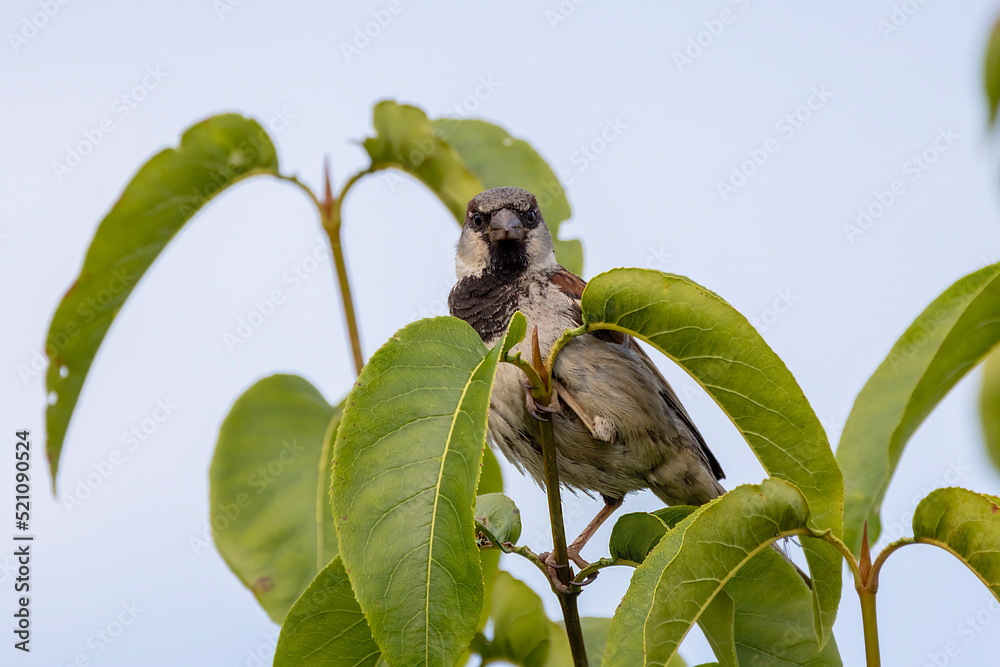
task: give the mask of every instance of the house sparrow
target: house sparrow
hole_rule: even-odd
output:
[[[724,473],[667,381],[633,338],[617,332],[597,331],[576,337],[561,350],[552,372],[558,403],[551,417],[561,485],[601,495],[606,505],[569,548],[570,558],[581,567],[587,566],[578,553],[601,524],[622,504],[625,494],[648,488],[667,504],[701,505],[722,494]],[[533,194],[514,186],[485,190],[469,202],[456,255],[457,283],[449,295],[450,314],[468,322],[491,348],[506,329],[513,314],[519,310],[527,317],[528,332],[537,327],[538,343],[543,356],[565,330],[582,325],[581,298],[586,282],[557,264],[551,237]],[[500,363],[492,393],[488,422],[489,438],[514,466],[543,485],[544,476],[539,424],[530,400],[526,400],[525,375],[513,365]],[[530,360],[530,341],[526,339],[513,348]]]

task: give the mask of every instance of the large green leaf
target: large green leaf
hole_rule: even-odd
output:
[[[430,122],[432,126],[448,144],[456,150],[469,169],[480,181],[483,189],[507,186],[520,187],[535,194],[552,237],[559,262],[573,273],[581,274],[583,269],[583,250],[579,239],[564,240],[558,239],[560,224],[571,216],[571,209],[560,181],[546,161],[526,141],[513,137],[502,127],[480,120],[462,120],[450,118],[441,118]]]
[[[993,264],[960,279],[933,301],[903,334],[861,391],[845,424],[837,454],[846,481],[845,542],[856,554],[860,548],[862,528],[867,520],[870,540],[876,540],[880,532],[879,511],[885,493],[909,439],[926,417],[955,384],[985,356],[1000,340],[1000,264]]]
[[[727,583],[724,589],[735,603],[733,633],[738,664],[751,665],[838,667],[842,664],[834,637],[820,649],[816,642],[811,619],[812,593],[797,571],[775,549],[764,549],[745,564]],[[707,637],[714,629],[706,620],[700,623]]]
[[[752,664],[801,665],[840,665],[835,644],[829,643],[820,651],[813,635],[810,590],[796,570],[774,549],[765,549],[749,560],[725,585],[722,591],[706,605],[698,622],[722,665]],[[655,546],[667,531],[697,508],[678,506],[661,509],[651,514],[636,513],[622,516],[613,529],[611,540],[612,555],[625,548],[637,563],[644,561],[649,552],[642,549],[646,543]]]
[[[987,358],[983,365],[983,375],[980,393],[980,412],[985,448],[995,466],[1000,470],[1000,350],[994,350]]]
[[[421,180],[444,204],[461,225],[464,220],[468,201],[485,189],[510,185],[521,187],[535,193],[552,234],[558,261],[576,273],[582,272],[583,257],[582,246],[578,240],[560,240],[557,235],[560,223],[570,216],[570,208],[561,184],[547,163],[527,142],[511,137],[504,128],[482,121],[445,118],[430,121],[422,109],[388,100],[379,103],[374,107],[373,120],[376,136],[365,139],[364,146],[376,168],[398,168]]]
[[[401,330],[371,357],[349,396],[336,441],[333,472],[333,507],[342,556],[359,603],[387,662],[406,666],[455,664],[474,634],[482,607],[484,586],[479,553],[475,543],[473,509],[485,437],[490,391],[504,341],[488,351],[475,331],[461,320],[444,317],[418,321]]]
[[[807,533],[809,523],[809,507],[802,493],[790,484],[777,480],[766,480],[760,485],[739,487],[691,514],[667,533],[638,568],[612,622],[605,665],[664,665],[675,655],[682,639],[702,616],[711,602],[743,567],[781,537]],[[808,631],[808,643],[815,654],[819,648]],[[833,643],[827,643],[824,652],[835,651]],[[792,664],[815,664],[808,662],[793,662]],[[808,595],[802,598],[808,604]]]
[[[991,124],[995,122],[1000,101],[1000,20],[994,26],[990,36],[984,60],[984,88],[987,95],[989,115],[989,120]]]
[[[770,476],[790,482],[800,489],[810,506],[810,527],[822,532],[828,530],[839,537],[842,533],[843,489],[844,482],[820,422],[787,367],[742,315],[717,295],[683,277],[642,269],[617,269],[599,275],[589,282],[582,297],[583,318],[588,330],[607,329],[625,332],[649,343],[675,361],[705,388],[738,428]],[[810,538],[802,539],[814,583],[814,609],[816,634],[823,644],[830,635],[841,593],[841,557],[832,545]]]
[[[933,491],[917,505],[913,519],[914,538],[919,542],[931,544],[947,550],[968,566],[989,589],[996,598],[1000,601],[1000,498],[959,488],[946,488]]]
[[[112,322],[142,276],[181,227],[216,194],[233,184],[255,174],[277,174],[278,160],[270,138],[257,122],[233,113],[209,118],[186,130],[178,148],[160,151],[139,170],[97,229],[79,275],[60,303],[51,323],[45,349],[50,362],[45,381],[50,398],[46,416],[47,434],[46,450],[54,483],[66,432],[91,364]]]
[[[281,629],[273,663],[274,667],[374,667],[379,661],[380,653],[365,619],[356,601],[342,561],[339,557],[331,561],[316,577],[292,607]]]
[[[468,201],[483,189],[481,183],[465,164],[459,155],[432,126],[425,113],[419,108],[387,100],[378,103],[373,109],[373,125],[377,135],[364,139],[364,146],[370,157],[374,166],[398,168],[418,178],[437,196],[459,222],[463,222]]]
[[[337,541],[327,498],[331,454],[329,445],[342,408],[330,406],[317,389],[298,375],[273,375],[257,382],[236,401],[221,427],[209,474],[211,520],[216,547],[231,569],[254,594],[273,620],[280,623],[293,603],[317,573],[337,554]]]

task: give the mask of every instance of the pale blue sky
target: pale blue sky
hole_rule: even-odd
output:
[[[530,141],[566,179],[574,215],[563,234],[584,239],[587,277],[614,266],[647,266],[684,274],[714,290],[753,319],[796,376],[835,441],[858,390],[914,316],[954,279],[1000,258],[999,155],[988,133],[979,75],[985,42],[1000,1],[919,3],[897,30],[883,34],[878,22],[892,20],[894,2],[765,3],[752,0],[649,4],[586,2],[557,23],[560,1],[450,5],[400,0],[389,23],[357,54],[342,49],[389,1],[346,3],[244,1],[221,14],[213,1],[66,3],[31,38],[11,43],[44,2],[15,0],[0,9],[5,159],[0,164],[0,290],[4,296],[2,427],[43,433],[44,386],[16,372],[41,348],[54,307],[75,276],[97,224],[137,167],[200,117],[231,109],[271,122],[283,167],[317,185],[323,155],[329,153],[338,181],[367,163],[356,142],[370,131],[370,106],[386,97],[417,104],[436,116],[469,110]],[[278,371],[301,373],[338,402],[353,380],[334,283],[327,266],[311,275],[244,345],[231,352],[223,339],[321,240],[312,209],[298,191],[283,185],[251,180],[215,201],[182,233],[147,275],[113,327],[84,391],[62,458],[61,487],[68,490],[120,445],[121,433],[153,416],[158,399],[177,408],[72,515],[44,489],[42,461],[37,459],[34,653],[27,659],[2,646],[2,664],[69,665],[81,655],[93,665],[254,665],[250,653],[268,654],[277,629],[212,549],[191,548],[207,527],[207,468],[220,422],[234,399],[258,378]],[[415,182],[375,176],[358,186],[344,208],[345,239],[367,353],[416,316],[442,313],[459,229],[436,199]],[[883,573],[879,604],[885,664],[920,667],[954,641],[959,651],[947,665],[992,665],[1000,651],[1000,608],[959,562],[929,548],[910,548],[895,555]],[[885,504],[886,523],[908,519],[922,492],[959,474],[958,484],[997,494],[1000,477],[980,451],[975,374],[956,389],[913,438]],[[759,481],[762,469],[713,401],[665,360],[663,366],[734,484]],[[521,506],[527,544],[543,549],[549,542],[543,493],[506,467],[507,490]],[[836,631],[846,665],[863,661],[857,599],[848,583]],[[628,573],[605,573],[581,598],[583,614],[610,615],[627,586]],[[67,174],[52,164],[103,123],[101,143]],[[844,231],[898,179],[894,200],[859,236]],[[596,502],[567,499],[568,533],[578,532],[597,509]],[[136,618],[109,647],[88,638],[124,613]],[[692,635],[681,651],[694,665],[712,657],[702,638]],[[755,155],[761,165],[724,195],[718,186]],[[505,560],[505,565],[540,591],[545,584],[532,569]],[[627,499],[625,511],[657,508],[655,497],[644,493]],[[607,129],[612,140],[593,160],[581,151]],[[701,50],[688,63],[677,57],[707,29]],[[584,555],[601,556],[610,530],[603,529]],[[992,621],[971,634],[963,619],[978,614]],[[10,580],[0,569],[3,609],[11,606]],[[929,149],[938,154],[925,171],[911,159]],[[0,474],[0,493],[8,499],[10,475]]]

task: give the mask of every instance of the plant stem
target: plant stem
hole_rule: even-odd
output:
[[[858,591],[861,606],[865,645],[867,667],[880,667],[880,657],[876,610],[876,591],[865,588]]]
[[[539,421],[541,436],[546,490],[553,541],[553,555],[558,566],[556,570],[558,579],[564,587],[569,588],[571,579],[560,495],[554,438],[551,420]],[[579,591],[556,591],[562,610],[572,655],[574,667],[588,667],[588,660],[576,601]],[[542,398],[547,405],[551,399],[551,392],[544,392],[550,395]]]
[[[890,555],[898,549],[904,546],[918,543],[913,537],[905,537],[889,544],[880,552],[872,565],[868,587],[872,589],[873,592],[877,592],[879,584],[879,577],[881,569],[889,555]]]
[[[589,576],[598,572],[608,567],[622,566],[637,567],[640,563],[622,559],[617,560],[609,558],[601,558],[580,571],[573,580],[575,584],[579,585],[586,581]]]
[[[351,349],[355,367],[356,375],[360,375],[361,371],[364,366],[364,359],[361,347],[359,334],[346,265],[340,238],[340,224],[338,219],[334,226],[328,227],[324,224],[329,239],[341,292],[341,296],[345,319],[351,343]]]
[[[339,197],[333,199],[329,174],[328,162],[324,162],[324,199],[321,201],[312,190],[296,176],[277,175],[279,179],[287,181],[299,187],[310,199],[317,208],[320,216],[321,224],[328,237],[334,261],[346,323],[350,340],[356,375],[360,375],[364,362],[347,269],[340,238],[341,218],[341,203],[349,188],[363,176],[385,167],[373,165],[368,169],[356,174],[349,179]]]
[[[339,198],[333,199],[328,164],[328,159],[324,164],[324,200],[320,208],[323,227],[327,234],[329,240],[339,284],[343,309],[350,340],[356,375],[360,375],[364,365],[364,359],[362,351],[347,269],[340,237],[341,223],[341,203],[350,186],[360,178],[361,174],[355,175],[345,186]]]

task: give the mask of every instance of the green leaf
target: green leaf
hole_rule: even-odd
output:
[[[1000,601],[1000,498],[959,488],[946,488],[933,491],[918,504],[913,519],[914,537],[918,542],[932,544],[948,551],[961,560],[989,589],[996,598]]]
[[[450,118],[442,118],[431,121],[432,128],[440,133],[441,138],[455,149],[471,172],[480,180],[483,189],[507,186],[519,187],[534,193],[554,241],[558,262],[576,274],[582,273],[583,263],[582,245],[579,240],[558,240],[560,224],[571,216],[571,209],[564,190],[558,178],[546,161],[526,141],[513,137],[502,127],[480,120],[462,120]],[[463,207],[461,221],[466,213]]]
[[[463,222],[468,201],[483,189],[480,182],[464,163],[458,153],[435,131],[422,109],[388,100],[377,103],[373,111],[373,125],[377,136],[364,139],[364,146],[374,165],[385,167],[396,167],[418,178],[439,198],[458,221]]]
[[[703,629],[704,634],[714,653],[720,659],[718,664],[724,667],[738,667],[736,652],[735,603],[733,599],[724,588],[704,607],[699,623]]]
[[[1000,101],[1000,21],[994,27],[990,36],[984,60],[984,87],[988,98],[989,114],[989,121],[991,125],[995,122]]]
[[[1000,351],[995,350],[985,359],[980,394],[980,415],[983,431],[985,448],[995,466],[1000,470]]]
[[[380,653],[353,593],[342,561],[338,556],[320,572],[291,608],[280,632],[273,662],[274,667],[374,667],[379,661]]]
[[[477,494],[482,495],[493,493],[499,493],[503,491],[503,482],[501,469],[495,456],[489,448],[485,448],[483,456],[479,483]]]
[[[612,619],[603,617],[581,617],[581,626],[584,636],[584,641],[591,667],[598,667],[602,664],[607,642],[608,635]],[[672,663],[671,667],[684,667],[683,660],[676,663]],[[561,628],[564,634],[566,631]]]
[[[474,513],[477,529],[481,528],[486,531],[492,547],[497,547],[508,542],[515,545],[520,536],[522,527],[519,510],[511,499],[501,493],[492,493],[477,496],[475,506]]]
[[[547,664],[554,625],[546,614],[540,598],[530,587],[501,570],[497,575],[492,603],[491,615],[494,625],[494,636],[483,652],[484,662],[491,660],[507,660],[524,667],[542,667]]]
[[[628,333],[656,347],[683,368],[712,396],[745,438],[770,476],[788,481],[800,489],[809,504],[811,527],[820,532],[829,530],[838,537],[842,534],[843,479],[820,423],[791,373],[744,317],[717,295],[683,277],[642,269],[615,269],[591,279],[582,296],[582,312],[588,330],[609,329]],[[815,584],[814,609],[816,635],[822,644],[829,638],[841,592],[841,557],[833,546],[817,540],[803,539],[803,545]]]
[[[629,561],[636,564],[641,563],[666,532],[697,508],[690,506],[667,507],[654,513],[641,512],[626,514],[619,518],[613,527],[609,545],[611,557],[617,560]]]
[[[836,643],[833,638],[820,649],[816,642],[811,616],[812,592],[795,569],[775,549],[765,549],[749,560],[727,583],[724,589],[735,603],[733,629],[738,664],[822,667],[840,667],[842,664]],[[702,618],[700,625],[708,637],[717,627],[709,619]],[[717,599],[708,606],[707,611],[716,603]]]
[[[859,553],[862,528],[867,520],[870,540],[876,540],[880,532],[879,512],[883,498],[909,438],[948,391],[1000,342],[1000,264],[993,264],[960,279],[933,301],[903,334],[861,391],[845,424],[837,454],[846,481],[845,542],[855,553]]]
[[[570,216],[570,208],[561,184],[544,159],[525,141],[511,137],[504,128],[482,121],[445,118],[430,121],[422,109],[388,100],[376,104],[372,115],[376,136],[365,139],[364,146],[372,161],[373,168],[397,168],[419,179],[441,200],[459,224],[463,224],[468,202],[485,189],[513,185],[529,190],[536,195],[553,238],[557,258],[563,266],[577,273],[582,273],[583,255],[580,240],[563,240],[556,238],[560,223]]]
[[[231,569],[252,592],[273,620],[280,623],[293,603],[317,573],[337,554],[337,541],[328,503],[330,459],[329,445],[343,406],[330,407],[318,390],[300,376],[276,375],[259,380],[236,401],[223,423],[209,473],[211,520],[216,547]]]
[[[477,496],[492,493],[500,493],[503,489],[503,484],[500,466],[490,448],[484,448],[479,484],[477,490]],[[480,553],[485,588],[484,609],[477,629],[482,630],[488,620],[488,615],[494,581],[498,569],[501,550],[488,550]]]
[[[666,507],[656,510],[651,513],[663,521],[667,529],[671,529],[690,514],[698,508],[693,506],[676,505]]]
[[[760,485],[739,487],[695,511],[668,532],[634,573],[631,584],[612,621],[605,665],[664,665],[675,654],[682,640],[707,606],[739,569],[780,537],[807,532],[809,522],[809,507],[802,493],[790,484],[777,480],[766,480]]]
[[[270,138],[257,122],[233,113],[209,118],[187,129],[178,148],[164,150],[148,161],[132,179],[113,208],[101,222],[89,248],[81,272],[60,303],[51,323],[45,349],[50,362],[45,378],[50,402],[46,412],[47,452],[54,485],[66,432],[91,364],[111,324],[140,279],[167,244],[196,212],[223,189],[254,174],[277,174],[278,160]]]
[[[722,591],[706,607],[698,622],[721,663],[727,666],[739,664],[736,656],[746,664],[765,664],[840,665],[835,645],[830,643],[820,652],[813,634],[811,605],[812,593],[795,569],[776,551],[768,549],[756,555],[727,582]],[[642,545],[650,541],[654,547],[664,533],[698,508],[684,506],[662,508],[651,514],[638,513],[621,517],[611,533],[611,553],[614,558],[642,557],[634,562],[643,561],[649,551],[642,551]],[[632,550],[623,552],[623,539],[631,539]],[[657,520],[655,525],[647,519]]]
[[[443,317],[418,321],[401,330],[371,357],[348,398],[336,442],[333,473],[333,507],[342,556],[358,600],[387,662],[402,665],[451,665],[457,661],[473,636],[482,610],[484,585],[479,552],[475,544],[473,508],[485,438],[490,391],[504,340],[488,350],[474,330],[460,319]]]
[[[651,514],[643,512],[625,514],[619,518],[613,527],[609,543],[611,559],[641,563],[666,532],[667,528],[663,521]]]

